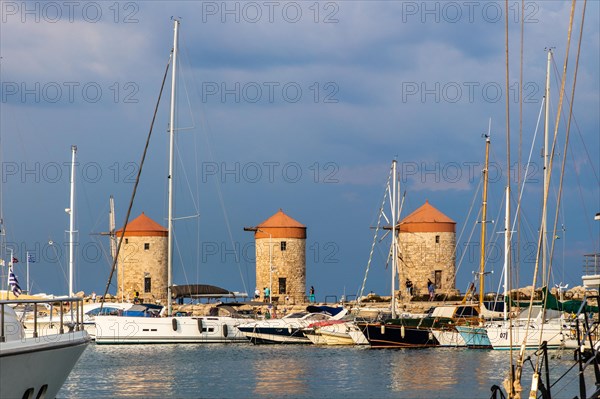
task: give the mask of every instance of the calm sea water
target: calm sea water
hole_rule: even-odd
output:
[[[489,398],[492,384],[501,384],[508,367],[508,352],[501,351],[440,348],[413,350],[370,349],[365,347],[321,347],[310,345],[286,345],[256,346],[248,344],[98,346],[92,343],[86,350],[60,392],[58,398],[120,398],[143,397],[170,398],[438,398]],[[552,392],[554,398],[572,398],[579,393],[574,369]],[[571,365],[572,352],[564,352],[562,359],[551,360],[552,374],[556,378]],[[528,390],[529,372],[523,382]]]

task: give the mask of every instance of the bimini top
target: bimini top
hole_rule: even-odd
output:
[[[147,216],[142,212],[137,218],[129,222],[125,230],[125,237],[138,236],[136,237],[159,236],[168,236],[168,230]],[[123,229],[120,229],[115,232],[118,239]]]
[[[293,238],[306,239],[306,226],[286,214],[280,208],[279,211],[255,227],[245,228],[246,230],[255,232],[255,239],[264,238]]]
[[[399,223],[400,232],[455,232],[456,226],[456,222],[431,205],[427,200],[425,204],[420,207],[410,214]]]
[[[175,298],[200,298],[198,297],[207,298],[236,297],[244,297],[245,295],[227,290],[216,286],[201,284],[192,284],[188,285],[174,285],[172,288],[172,296]]]

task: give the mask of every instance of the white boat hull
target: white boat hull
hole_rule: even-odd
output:
[[[97,316],[96,321],[96,344],[140,344],[163,343],[220,343],[247,342],[245,337],[236,327],[248,320],[229,317],[142,317],[118,316]]]
[[[549,349],[556,349],[564,346],[567,336],[568,328],[558,323],[548,323],[544,324],[542,329],[540,324],[532,322],[526,334],[526,322],[519,323],[513,323],[512,330],[512,349],[519,348],[526,337],[526,348],[531,349],[537,349],[542,342],[546,341]],[[496,323],[490,323],[484,327],[486,331],[491,344],[494,349],[511,349],[511,343],[510,328],[508,322],[500,322]]]
[[[4,316],[4,331],[6,342],[0,342],[0,398],[54,398],[57,394],[90,341],[89,335],[83,330],[59,334],[41,335],[36,338],[27,338],[13,311],[7,307]]]
[[[349,323],[335,324],[316,328],[312,333],[305,333],[308,338],[315,344],[320,345],[367,345],[368,341],[364,335],[354,323],[348,322]]]
[[[439,346],[444,347],[466,347],[466,342],[462,336],[457,330],[453,329],[442,330],[438,329],[432,329],[433,335],[439,341]]]

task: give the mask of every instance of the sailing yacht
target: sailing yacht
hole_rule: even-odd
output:
[[[125,315],[98,316],[95,320],[96,328],[96,344],[135,344],[158,343],[219,343],[246,342],[246,338],[237,328],[240,324],[248,322],[248,317],[232,313],[228,316],[202,316],[172,315],[173,284],[172,280],[173,254],[173,196],[174,162],[175,106],[176,79],[178,46],[179,20],[174,19],[174,32],[173,47],[171,59],[171,94],[169,136],[170,146],[169,157],[168,202],[167,267],[168,272],[166,317],[142,317],[147,316],[154,316],[155,312],[140,312],[143,316]]]

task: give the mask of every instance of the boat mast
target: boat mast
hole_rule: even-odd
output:
[[[392,207],[391,211],[392,227],[392,266],[391,295],[391,317],[396,319],[395,281],[397,270],[397,236],[396,232],[397,224],[397,200],[398,202],[397,193],[397,161],[393,159],[392,166]]]
[[[504,291],[503,295],[505,300],[503,315],[504,320],[508,320],[508,304],[506,300],[508,294],[509,280],[509,274],[510,266],[509,268],[510,248],[510,186],[507,185],[505,189],[506,193],[505,192],[506,197],[505,199],[506,203],[505,208],[505,230],[504,253]]]
[[[169,317],[172,313],[172,304],[171,300],[172,292],[172,276],[173,240],[173,189],[174,155],[175,107],[177,53],[178,47],[178,37],[179,21],[174,18],[174,39],[173,46],[171,96],[170,107],[169,138],[169,163],[168,186],[168,255],[167,264],[168,272],[167,295],[167,314]]]
[[[109,229],[110,251],[113,262],[115,262],[117,249],[117,241],[115,229],[116,229],[115,215],[114,204],[114,197],[110,194],[109,203]],[[121,277],[121,301],[124,302],[124,289],[123,284],[124,278],[123,271],[119,266]]]
[[[547,68],[545,88],[545,124],[544,133],[543,162],[543,192],[546,193],[548,186],[548,160],[549,162],[548,148],[550,117],[550,76],[552,56],[552,49],[549,47],[547,57]],[[546,281],[547,265],[547,201],[547,197],[545,193],[543,196],[542,219],[542,255],[541,259],[542,267],[542,286],[546,286],[548,282]]]
[[[69,215],[69,286],[68,290],[69,290],[68,296],[74,296],[73,283],[74,257],[74,244],[75,238],[74,221],[75,211],[74,207],[75,185],[75,162],[76,158],[77,146],[72,144],[71,148],[72,154],[71,168],[70,183],[70,207],[66,211]]]
[[[484,283],[485,255],[487,212],[487,200],[488,178],[489,157],[490,137],[489,130],[487,135],[485,135],[486,140],[485,157],[485,165],[482,172],[483,178],[483,191],[482,208],[481,231],[480,265],[479,276],[479,286],[480,290],[479,297],[480,317],[482,317],[482,313],[484,297]]]

